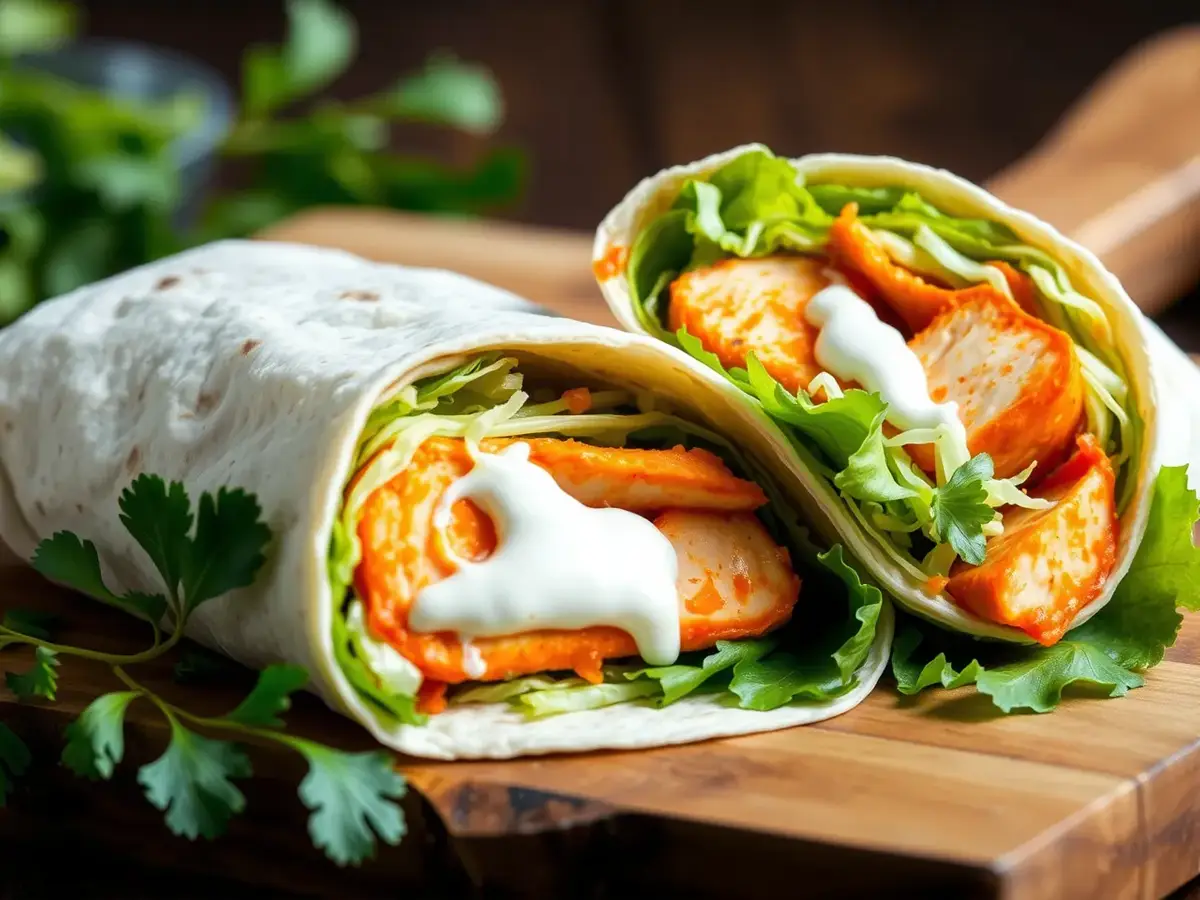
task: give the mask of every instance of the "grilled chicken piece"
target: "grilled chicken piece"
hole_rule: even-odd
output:
[[[761,634],[788,620],[800,586],[784,550],[775,544],[751,512],[729,512],[729,498],[740,491],[742,511],[765,502],[758,487],[734,477],[711,455],[697,457],[694,452],[596,448],[576,443],[534,438],[531,459],[554,475],[565,491],[594,506],[622,506],[627,498],[641,511],[662,510],[656,523],[678,551],[682,649],[709,648],[715,641]],[[637,647],[630,635],[613,627],[595,627],[574,631],[542,631],[473,640],[478,656],[468,673],[460,640],[454,633],[416,633],[407,629],[407,612],[421,589],[455,572],[454,556],[480,561],[496,549],[497,537],[491,520],[468,499],[455,503],[446,536],[449,553],[432,525],[433,514],[445,489],[473,466],[462,440],[432,437],[419,448],[408,468],[367,498],[358,529],[363,555],[354,579],[373,631],[421,669],[428,681],[458,683],[468,680],[496,680],[536,672],[570,670],[597,682],[604,659],[636,655]],[[441,689],[431,684],[420,697],[428,710],[441,703]],[[693,506],[708,497],[720,512],[671,509],[672,505]],[[482,449],[492,453],[513,441],[482,441]],[[725,484],[715,477],[719,465]]]
[[[753,259],[732,258],[681,275],[670,286],[669,325],[673,332],[683,326],[728,368],[745,367],[748,353],[753,352],[769,373],[791,393],[806,388],[810,380],[822,370],[814,358],[814,345],[819,331],[803,317],[803,307],[812,296],[831,282],[825,274],[828,262],[812,257],[768,257]]]
[[[1036,495],[1058,502],[1048,510],[1009,509],[1004,516],[1004,533],[988,542],[984,563],[975,567],[958,560],[951,570],[947,593],[960,605],[984,619],[1017,627],[1047,647],[1059,641],[1080,610],[1100,594],[1115,563],[1118,531],[1112,466],[1093,436],[1085,435],[1079,437],[1077,453],[1043,481]]]
[[[531,446],[530,461],[551,473],[560,487],[580,502],[593,507],[614,506],[638,513],[659,511],[666,508],[738,511],[751,511],[767,503],[766,496],[757,484],[735,477],[718,457],[703,448],[660,450],[619,449],[598,447],[571,440],[532,438],[521,441]],[[483,446],[493,452],[511,444],[513,440],[497,439],[483,442]]]
[[[828,251],[833,260],[845,269],[859,273],[877,290],[887,304],[897,312],[913,333],[926,327],[938,315],[956,306],[981,297],[1004,298],[991,284],[984,283],[957,290],[938,286],[927,281],[919,275],[895,263],[865,225],[857,220],[857,204],[847,204],[830,228],[828,240]],[[1008,279],[1010,272],[1001,269]]]
[[[756,517],[748,513],[733,515],[708,512],[671,510],[654,519],[655,526],[668,538],[676,551],[679,567],[677,584],[681,605],[681,644],[686,650],[711,646],[716,640],[767,632],[787,621],[799,589],[799,580],[793,571],[787,549],[777,546]],[[779,599],[791,597],[793,602],[781,603]]]
[[[1020,310],[1013,302],[995,293],[951,307],[909,342],[924,367],[931,398],[936,402],[955,401],[958,405],[958,415],[967,430],[970,453],[988,452],[992,457],[997,478],[1012,477],[1036,460],[1038,476],[1047,473],[1070,453],[1082,419],[1084,386],[1078,361],[1069,336]],[[935,470],[932,445],[909,446],[914,461],[930,474]]]

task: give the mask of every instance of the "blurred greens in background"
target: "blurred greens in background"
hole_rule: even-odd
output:
[[[248,47],[241,62],[240,109],[232,122],[219,120],[220,97],[199,85],[162,96],[133,96],[119,89],[89,85],[89,78],[63,75],[102,57],[105,65],[138,69],[178,57],[131,54],[128,45],[90,46],[87,41],[72,43],[79,17],[73,5],[57,0],[0,0],[0,327],[41,300],[197,243],[249,234],[303,208],[319,204],[367,204],[419,211],[468,214],[503,207],[519,197],[524,175],[523,156],[513,149],[494,149],[469,168],[453,168],[429,159],[389,151],[393,123],[419,122],[451,127],[475,135],[488,135],[500,125],[503,102],[488,71],[436,53],[419,73],[403,77],[385,91],[352,101],[309,100],[348,69],[358,49],[355,20],[329,0],[287,0],[287,33],[282,45]],[[203,191],[211,145],[238,189],[209,197],[188,196]],[[197,146],[197,135],[213,130],[209,145]]]

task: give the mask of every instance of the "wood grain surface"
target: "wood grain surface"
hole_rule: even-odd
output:
[[[102,867],[136,863],[146,896],[270,896],[707,897],[760,895],[782,882],[806,897],[1151,898],[1166,896],[1200,873],[1200,622],[1190,619],[1165,663],[1148,673],[1146,687],[1116,701],[1074,694],[1052,715],[999,716],[982,698],[951,692],[903,700],[884,686],[853,712],[812,727],[652,751],[451,764],[398,760],[415,789],[405,800],[410,834],[361,870],[338,870],[309,846],[295,789],[299,762],[275,748],[256,748],[247,810],[222,841],[193,843],[170,837],[133,782],[134,766],[162,751],[166,724],[144,703],[130,709],[127,760],[114,782],[94,785],[71,777],[56,762],[62,727],[98,693],[114,686],[107,668],[74,659],[63,662],[58,704],[39,707],[0,694],[0,717],[28,738],[39,759],[0,817],[0,869],[12,883],[28,855],[51,845],[69,864],[15,896],[57,896],[77,879],[82,895]],[[345,248],[373,258],[453,268],[493,281],[572,316],[607,322],[589,270],[590,239],[557,231],[334,210],[307,214],[268,236]],[[131,651],[145,642],[138,626],[113,611],[48,585],[26,568],[0,569],[0,608],[38,606],[69,622],[63,641]],[[138,670],[146,684],[203,712],[230,708],[250,684],[248,676],[201,689],[172,683],[170,658]],[[288,717],[293,729],[351,749],[369,745],[362,731],[303,696]],[[1023,175],[997,180],[1006,197],[1020,194]],[[1166,296],[1165,280],[1147,286],[1144,298]],[[24,658],[5,653],[3,666],[21,668]],[[1164,243],[1150,258],[1174,259]]]

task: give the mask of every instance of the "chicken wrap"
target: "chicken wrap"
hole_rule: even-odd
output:
[[[1188,561],[1195,503],[1180,466],[1193,454],[1190,415],[1179,395],[1198,386],[1194,368],[1141,314],[1096,257],[1047,226],[950,173],[894,159],[827,154],[786,161],[755,144],[659,173],[638,184],[598,227],[593,267],[609,306],[623,326],[681,348],[740,388],[750,404],[783,428],[791,443],[794,476],[819,504],[862,569],[922,620],[968,635],[1053,647],[1098,613],[1122,590],[1157,590],[1156,575],[1131,570],[1140,548]],[[1152,507],[1177,511],[1178,522],[1164,523]]]
[[[803,519],[806,500],[792,489],[786,437],[747,408],[738,389],[678,351],[640,336],[524,312],[519,298],[451,273],[373,264],[344,253],[280,244],[235,241],[211,245],[140,268],[42,305],[0,334],[0,539],[25,560],[43,539],[65,530],[93,540],[111,593],[152,591],[158,577],[143,540],[121,527],[134,480],[153,475],[193,493],[241,489],[254,497],[273,536],[256,582],[203,605],[186,621],[189,636],[254,668],[282,661],[306,667],[314,690],[392,749],[435,758],[489,757],[667,744],[809,723],[851,709],[874,687],[888,658],[892,616],[878,589],[862,583],[837,546],[817,546]]]

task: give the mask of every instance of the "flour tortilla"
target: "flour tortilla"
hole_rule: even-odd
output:
[[[1112,323],[1117,350],[1125,365],[1134,402],[1145,425],[1140,455],[1129,475],[1136,480],[1135,496],[1121,518],[1117,563],[1102,595],[1078,613],[1073,624],[1081,624],[1105,606],[1130,565],[1145,531],[1155,476],[1162,465],[1184,464],[1197,455],[1195,446],[1200,434],[1192,436],[1186,391],[1170,391],[1171,383],[1189,383],[1192,397],[1200,381],[1194,371],[1180,364],[1188,359],[1143,316],[1116,279],[1092,253],[1031,215],[1012,208],[978,186],[948,172],[894,158],[836,154],[816,154],[790,160],[807,183],[834,182],[866,187],[900,186],[919,191],[926,200],[950,215],[991,219],[1009,226],[1024,243],[1046,251],[1062,265],[1079,291],[1100,303]],[[958,607],[946,596],[929,597],[922,583],[893,564],[847,511],[832,484],[810,470],[793,454],[791,465],[795,479],[823,510],[810,516],[833,524],[834,532],[823,535],[829,541],[841,541],[875,581],[909,610],[942,626],[979,636],[1026,643],[1032,639],[1018,629],[985,621]],[[753,143],[669,169],[642,180],[605,218],[595,233],[594,260],[606,259],[612,247],[630,247],[642,229],[670,207],[686,180],[709,174],[747,151],[768,149]],[[643,333],[625,277],[604,279],[600,285],[606,301],[621,325],[632,332]],[[757,402],[743,395],[743,402],[758,409]],[[1188,478],[1200,478],[1200,469],[1192,468]],[[1164,341],[1169,352],[1154,352],[1152,344],[1161,349]]]
[[[574,321],[519,312],[524,300],[450,272],[375,265],[347,254],[293,245],[235,241],[214,244],[137,269],[40,306],[0,334],[0,540],[28,560],[39,540],[66,529],[97,543],[110,588],[161,591],[157,573],[118,521],[118,495],[139,472],[183,482],[194,501],[203,492],[236,485],[256,494],[275,538],[255,585],[202,606],[190,621],[187,635],[253,668],[286,661],[309,669],[312,689],[334,708],[363,724],[383,744],[409,754],[438,758],[499,758],[552,752],[655,746],[801,725],[840,714],[860,702],[877,682],[888,659],[893,622],[885,603],[873,649],[852,692],[834,702],[754,713],[708,697],[687,698],[662,710],[627,704],[530,722],[504,705],[455,706],[422,727],[384,725],[352,689],[335,662],[330,628],[334,605],[325,571],[331,529],[361,429],[381,391],[461,362],[463,356],[495,348],[565,365],[580,375],[652,391],[690,417],[728,436],[756,457],[788,489],[786,442],[779,432],[752,413],[734,389],[681,354],[655,341]]]

